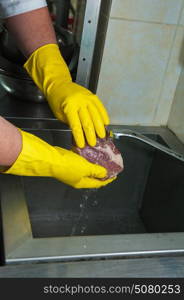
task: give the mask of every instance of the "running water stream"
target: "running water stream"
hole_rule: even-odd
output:
[[[82,236],[85,232],[87,225],[88,214],[87,210],[90,196],[91,196],[98,191],[95,189],[86,189],[82,195],[81,197],[81,201],[79,204],[80,210],[79,215],[75,223],[72,228],[71,233],[70,235],[73,236],[78,230],[80,225],[80,233]],[[92,204],[94,206],[96,206],[98,203],[99,202],[95,199]],[[81,224],[81,220],[83,219],[83,221]]]

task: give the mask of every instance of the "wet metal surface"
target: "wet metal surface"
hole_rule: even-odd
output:
[[[40,178],[26,177],[22,178],[30,215],[33,233],[35,237],[69,236],[76,235],[95,235],[112,234],[135,233],[142,233],[146,231],[139,215],[139,207],[141,200],[153,155],[155,149],[150,149],[150,147],[139,142],[125,138],[121,138],[114,142],[124,157],[125,169],[118,177],[116,181],[105,187],[97,190],[93,189],[82,190],[77,190],[70,187],[53,179],[47,178]],[[70,139],[70,133],[38,131],[33,132],[50,143],[67,148],[71,148]]]

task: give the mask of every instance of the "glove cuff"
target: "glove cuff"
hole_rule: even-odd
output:
[[[42,176],[43,173],[44,175],[45,176],[52,176],[53,171],[51,165],[52,167],[53,155],[53,151],[57,153],[54,148],[54,147],[50,145],[46,142],[32,134],[26,132],[19,129],[22,136],[22,149],[19,155],[13,165],[7,170],[1,173],[4,174],[25,175],[28,176]]]
[[[61,84],[62,83],[67,83],[72,81],[72,80],[68,67],[63,58],[61,55],[59,48],[57,44],[46,44],[33,52],[24,65],[24,67],[41,91],[46,95],[47,95],[47,90],[50,84],[59,78]]]

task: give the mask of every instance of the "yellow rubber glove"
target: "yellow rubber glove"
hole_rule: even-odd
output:
[[[100,138],[104,138],[106,133],[104,125],[109,125],[109,118],[105,108],[99,98],[87,89],[75,83],[73,83],[67,66],[60,53],[59,47],[55,44],[47,44],[34,51],[27,61],[24,66],[36,84],[46,97],[49,104],[53,112],[57,118],[70,126],[77,145],[82,148],[85,144],[83,131],[90,146],[95,146],[96,142],[96,133]]]
[[[28,176],[39,176],[52,177],[57,179],[75,188],[98,188],[104,186],[114,180],[115,178],[103,181],[96,179],[97,178],[104,178],[106,175],[106,169],[100,166],[91,163],[82,157],[69,150],[64,149],[59,147],[52,146],[46,142],[36,136],[21,130],[20,130],[22,137],[22,150],[14,164],[6,171],[2,172],[4,174],[10,174]]]

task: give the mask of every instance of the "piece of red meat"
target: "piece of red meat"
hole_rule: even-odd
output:
[[[92,147],[87,144],[86,144],[84,148],[80,148],[76,146],[73,146],[73,151],[80,155],[86,159],[91,162],[102,166],[106,168],[107,170],[107,177],[102,180],[104,180],[116,176],[121,172],[122,172],[124,168],[123,161],[121,154],[118,149],[114,146],[113,140],[110,136],[108,132],[106,138],[100,139],[102,138],[97,138],[97,142],[96,146]]]

